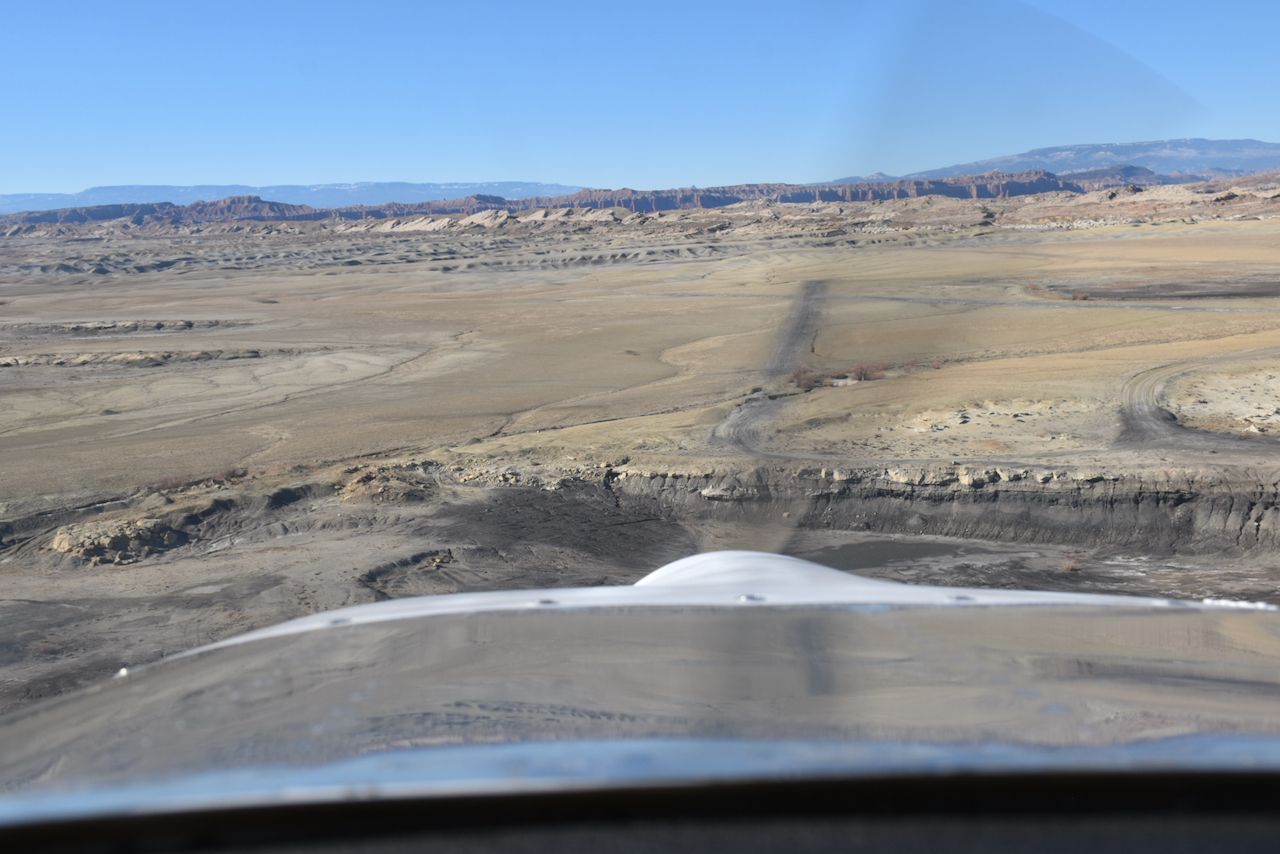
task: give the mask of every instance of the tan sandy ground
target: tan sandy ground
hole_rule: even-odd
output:
[[[787,456],[861,461],[892,460],[1008,459],[1107,462],[1120,467],[1169,458],[1168,452],[1115,447],[1125,386],[1142,370],[1170,364],[1229,363],[1233,356],[1280,346],[1280,298],[1087,301],[1047,298],[1039,286],[1046,281],[1095,282],[1110,276],[1133,282],[1187,281],[1211,274],[1218,283],[1255,275],[1280,261],[1280,225],[1273,221],[1053,234],[1029,242],[993,240],[991,244],[825,250],[769,259],[775,280],[789,279],[793,291],[810,278],[830,283],[822,320],[804,364],[836,377],[859,364],[877,367],[884,378],[795,394],[762,429],[760,449]],[[682,458],[700,453],[703,438],[726,415],[729,405],[700,408],[687,398],[682,412],[484,441],[463,449],[473,454],[554,456],[576,447],[606,458]],[[739,395],[762,383],[785,394],[798,392],[790,383],[751,377],[751,363],[761,364],[767,330],[755,335],[706,339],[669,352],[666,359],[708,384],[718,372],[736,379]],[[564,408],[555,405],[515,421],[507,431],[562,425],[545,417]],[[772,304],[771,329],[780,322],[783,303]],[[696,382],[689,378],[666,385],[673,393]],[[1186,451],[1180,461],[1194,465],[1206,458]],[[758,292],[761,285],[748,282],[738,287]],[[608,395],[619,402],[636,391]],[[617,408],[595,417],[617,417]]]
[[[1270,353],[1280,353],[1280,298],[1261,286],[1280,265],[1280,218],[1187,223],[1185,213],[1133,225],[1137,201],[1041,200],[1056,224],[1034,219],[1025,199],[1000,202],[1006,226],[975,225],[974,203],[921,199],[854,209],[813,208],[686,212],[660,220],[556,218],[538,231],[324,230],[297,225],[182,235],[28,236],[0,239],[0,523],[17,532],[0,544],[1,613],[16,660],[0,679],[0,704],[61,690],[119,661],[135,662],[308,611],[387,595],[625,580],[692,549],[736,545],[782,548],[795,528],[783,518],[701,529],[535,489],[511,499],[466,483],[510,465],[547,474],[618,468],[731,471],[758,465],[893,465],[902,461],[1191,471],[1240,465],[1280,471],[1272,446],[1123,440],[1146,402],[1211,431],[1280,430]],[[197,527],[207,539],[132,555],[127,566],[93,565],[83,544],[128,527],[163,541],[166,514],[207,511],[223,494],[240,502],[225,530],[214,515]],[[814,293],[812,330],[800,322],[789,350],[780,340],[804,293]],[[278,514],[273,489],[304,481],[312,491]],[[803,390],[787,377],[799,365],[838,384]],[[1222,593],[1211,582],[1180,576],[1159,590]],[[112,266],[111,274],[56,271],[57,258]],[[423,460],[437,461],[460,486],[440,492]],[[1216,297],[1169,292],[1186,284],[1212,283]],[[149,273],[125,269],[179,257],[191,260]],[[852,383],[838,379],[860,365],[879,378]],[[428,583],[397,567],[436,567]],[[1256,572],[1232,589],[1257,590]],[[593,526],[615,511],[608,535]]]
[[[1273,354],[1267,358],[1256,360],[1242,358],[1223,369],[1190,369],[1172,387],[1168,396],[1169,406],[1183,423],[1206,430],[1244,434],[1270,434],[1280,432],[1280,360]]]
[[[764,442],[779,452],[887,459],[1113,456],[1121,389],[1137,370],[1280,346],[1280,298],[1081,300],[1055,298],[1044,285],[1068,283],[1254,280],[1280,261],[1280,222],[1272,220],[956,237],[931,243],[778,248],[749,243],[707,258],[547,270],[444,272],[406,263],[374,269],[157,272],[112,277],[104,282],[53,276],[25,276],[5,282],[1,358],[26,363],[0,369],[0,505],[21,512],[244,467],[269,472],[407,449],[486,455],[690,456],[719,455],[706,441],[712,427],[756,386],[795,391],[784,379],[761,378],[779,326],[804,282],[820,279],[828,289],[806,366],[835,374],[857,364],[883,367],[884,379],[811,391],[788,402],[764,430]],[[224,325],[187,330],[88,335],[22,331],[35,324],[137,319],[223,321]],[[625,225],[583,241],[625,240]]]

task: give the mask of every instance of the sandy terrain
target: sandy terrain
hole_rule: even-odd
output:
[[[1181,423],[1213,433],[1268,434],[1280,432],[1280,371],[1277,367],[1276,352],[1231,360],[1225,368],[1215,369],[1211,366],[1190,366],[1171,384],[1166,397],[1169,406]]]
[[[212,639],[318,609],[380,598],[500,587],[623,582],[695,549],[740,546],[787,550],[906,580],[1280,599],[1268,531],[1280,472],[1280,373],[1267,367],[1280,349],[1280,218],[1270,185],[1243,189],[1228,201],[1190,187],[1162,187],[1140,194],[1029,197],[984,203],[929,198],[860,205],[759,205],[643,216],[610,210],[365,223],[238,223],[136,233],[118,224],[32,229],[0,238],[0,707],[11,705]],[[1061,525],[1062,508],[1123,503],[1120,489],[1151,517],[1097,537],[1082,514],[1078,536]],[[1245,514],[1256,538],[1219,539],[1210,509],[1195,521],[1175,507],[1250,494]],[[970,503],[1001,500],[1025,521],[987,530],[944,508],[953,498]],[[867,560],[828,550],[906,533],[907,562]],[[881,517],[839,508],[892,496],[923,508]],[[1023,542],[996,547],[937,538],[940,532]],[[909,543],[952,543],[922,562]],[[1007,549],[975,563],[976,548]],[[1034,521],[1052,503],[1054,525]]]

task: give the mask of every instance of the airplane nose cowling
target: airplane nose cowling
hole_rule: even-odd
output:
[[[744,594],[783,587],[792,592],[806,588],[816,592],[824,589],[845,594],[858,590],[892,588],[901,587],[897,583],[864,578],[802,559],[764,552],[735,550],[702,553],[671,562],[638,580],[634,586],[675,588],[686,587],[741,587]]]

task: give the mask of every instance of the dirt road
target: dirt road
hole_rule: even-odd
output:
[[[825,281],[811,281],[805,283],[795,298],[789,313],[779,329],[775,346],[762,373],[767,381],[776,381],[795,371],[811,352],[829,290]],[[711,440],[712,447],[729,448],[744,455],[767,457],[775,456],[759,449],[758,427],[772,418],[784,404],[784,398],[759,390],[737,407],[712,431]]]
[[[1164,405],[1167,387],[1174,381],[1194,371],[1227,361],[1235,361],[1249,357],[1274,356],[1277,352],[1269,350],[1234,354],[1220,359],[1181,361],[1158,366],[1135,374],[1123,386],[1121,394],[1121,419],[1123,428],[1118,440],[1119,445],[1169,447],[1184,450],[1216,452],[1247,451],[1275,451],[1277,439],[1271,436],[1248,436],[1202,430],[1180,423],[1176,415]]]

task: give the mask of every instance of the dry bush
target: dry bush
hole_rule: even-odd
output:
[[[1029,284],[1025,286],[1025,291],[1030,295],[1045,299],[1058,300],[1074,299],[1075,297],[1058,290],[1038,284]]]
[[[833,385],[833,381],[839,379],[851,379],[862,381],[882,379],[887,369],[887,365],[880,363],[859,363],[844,371],[819,371],[807,366],[798,367],[789,377],[789,381],[805,392],[815,388]]]
[[[161,491],[169,491],[178,489],[186,485],[188,479],[175,476],[170,476],[160,479],[154,483],[154,489]]]
[[[849,369],[846,373],[850,378],[861,381],[876,380],[883,378],[886,368],[885,364],[875,363],[860,363]]]
[[[821,385],[825,384],[826,377],[813,370],[807,366],[800,366],[793,371],[789,378],[790,382],[802,390],[806,391],[811,390]]]
[[[1089,294],[1085,292],[1074,292],[1070,298],[1074,301],[1088,301],[1090,298]]]
[[[155,491],[168,492],[184,489],[198,484],[223,483],[244,478],[248,475],[248,470],[243,467],[231,467],[216,473],[198,477],[168,476],[160,479],[152,484]]]

